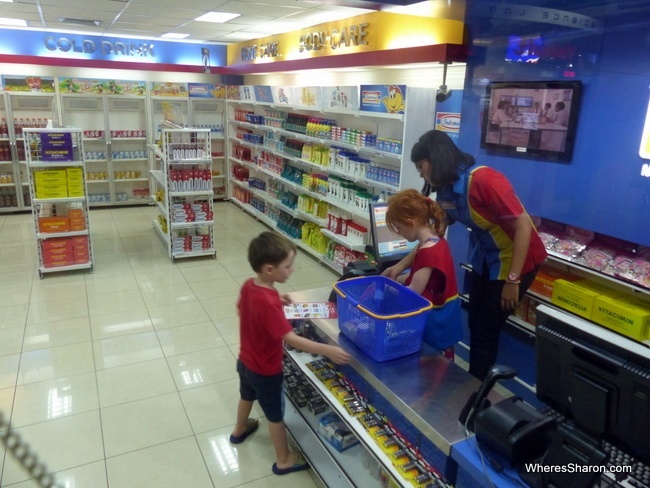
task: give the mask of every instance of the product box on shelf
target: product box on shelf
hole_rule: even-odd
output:
[[[333,447],[338,451],[342,452],[359,443],[359,441],[356,437],[350,430],[344,422],[340,419],[336,413],[332,412],[320,417],[318,429],[319,434]]]
[[[73,241],[69,238],[53,238],[49,239],[43,240],[41,244],[43,251],[49,251],[55,249],[64,249],[69,251],[73,251]]]
[[[623,294],[611,289],[588,280],[581,280],[572,282],[562,279],[558,279],[554,283],[551,302],[556,305],[572,312],[587,319],[591,319],[595,300],[598,296],[603,295],[613,297],[617,297]]]
[[[74,257],[74,253],[70,247],[64,247],[66,248],[54,249],[43,249],[42,252],[43,263],[45,267],[66,266],[75,264]]]
[[[626,295],[616,298],[601,296],[597,297],[595,301],[591,318],[594,322],[637,340],[641,341],[646,339],[650,322],[650,302],[630,295]]]
[[[57,216],[53,217],[39,217],[38,222],[39,232],[46,233],[68,232],[70,229],[70,223],[68,217],[62,217]]]
[[[529,289],[531,291],[550,299],[552,296],[554,282],[559,279],[562,279],[566,281],[576,281],[580,279],[580,277],[566,273],[556,269],[546,266],[542,266],[539,270],[535,278]]]

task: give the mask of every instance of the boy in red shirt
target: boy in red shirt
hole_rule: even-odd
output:
[[[303,458],[289,450],[283,418],[282,398],[283,375],[282,371],[283,341],[296,349],[329,357],[334,363],[343,364],[351,361],[351,356],[341,348],[312,341],[296,334],[283,312],[283,304],[291,301],[286,295],[281,297],[273,283],[284,283],[293,272],[293,265],[296,255],[296,246],[289,240],[273,232],[264,232],[251,241],[248,251],[248,260],[257,276],[246,281],[242,287],[238,303],[240,322],[240,352],[237,365],[240,381],[240,398],[237,409],[237,421],[229,441],[234,444],[239,444],[256,431],[259,425],[259,420],[249,418],[254,401],[258,400],[269,423],[269,432],[277,457],[272,469],[277,476],[307,469],[310,467]]]

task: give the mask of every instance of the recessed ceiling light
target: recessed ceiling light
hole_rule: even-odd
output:
[[[205,14],[196,18],[195,21],[209,22],[218,23],[224,23],[237,17],[241,15],[235,13],[215,12],[209,12]]]
[[[27,26],[27,22],[25,20],[21,19],[16,19],[0,17],[0,23],[1,25],[22,26]]]
[[[187,38],[191,34],[173,33],[167,33],[160,36],[161,38],[174,39],[183,39]]]
[[[0,0],[0,2],[13,3],[14,0]]]
[[[89,26],[90,27],[96,27],[101,25],[101,22],[96,20],[84,19],[71,18],[63,17],[59,17],[58,20],[61,23]]]

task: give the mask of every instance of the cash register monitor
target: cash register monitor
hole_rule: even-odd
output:
[[[400,261],[404,257],[417,245],[417,241],[411,242],[392,232],[386,223],[386,213],[388,206],[386,202],[373,202],[370,206],[370,225],[373,251],[380,271],[385,269]]]
[[[650,459],[650,348],[643,344],[599,326],[541,304],[537,309],[536,343],[537,369],[536,375],[537,397],[572,420],[578,429],[599,441],[605,440],[643,460],[647,464]]]

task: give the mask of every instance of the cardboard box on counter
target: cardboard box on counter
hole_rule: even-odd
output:
[[[336,413],[332,412],[320,418],[318,428],[319,435],[323,438],[338,451],[341,452],[359,443],[359,441],[356,437],[350,430],[344,422],[340,419]]]

